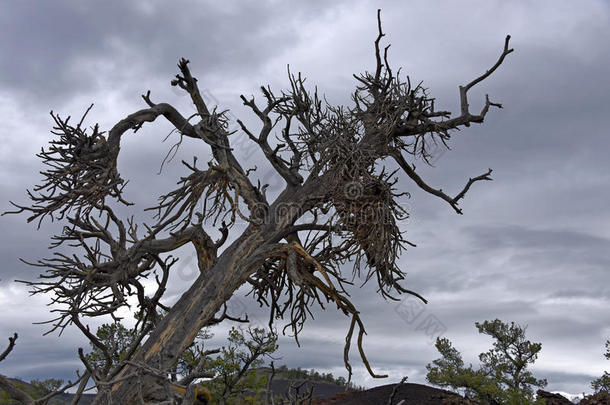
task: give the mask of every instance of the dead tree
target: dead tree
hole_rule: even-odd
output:
[[[287,391],[279,401],[278,405],[311,405],[313,398],[314,385],[312,384],[309,388],[305,387],[308,382],[308,379],[300,382],[295,381],[291,381],[287,390]],[[304,391],[301,391],[302,388],[305,388]]]
[[[377,283],[381,297],[395,300],[402,294],[421,295],[403,287],[404,273],[396,263],[407,246],[415,246],[403,237],[399,224],[409,214],[399,203],[410,194],[395,188],[401,171],[418,187],[445,201],[458,214],[463,213],[458,204],[476,181],[491,180],[491,169],[468,180],[462,190],[453,195],[430,185],[419,175],[413,162],[420,158],[428,163],[460,128],[483,122],[491,107],[503,107],[486,96],[479,113],[472,113],[467,92],[494,72],[511,52],[507,35],[500,57],[490,69],[459,89],[460,113],[435,110],[435,101],[426,88],[399,74],[388,62],[388,47],[380,44],[384,36],[378,12],[378,34],[374,42],[375,70],[354,76],[357,82],[350,106],[331,106],[316,90],[308,91],[302,74],[289,74],[289,89],[278,93],[261,86],[262,100],[241,96],[243,103],[261,120],[257,130],[238,120],[240,131],[229,131],[228,113],[206,104],[185,58],[178,62],[179,73],[171,83],[189,94],[197,113],[187,118],[170,104],[153,101],[150,91],[141,97],[148,106],[127,116],[105,133],[96,124],[88,132],[83,123],[86,115],[75,125],[53,113],[55,139],[38,155],[47,166],[42,183],[29,191],[30,205],[16,205],[15,212],[29,212],[28,221],[59,220],[66,224],[61,234],[53,237],[54,256],[32,264],[45,269],[39,281],[27,282],[34,294],[50,294],[53,303],[61,308],[51,322],[53,331],[74,324],[104,352],[84,322],[86,318],[113,314],[135,294],[141,313],[138,338],[128,359],[115,368],[103,370],[87,369],[99,391],[96,403],[131,403],[159,385],[201,328],[230,316],[222,307],[239,287],[248,283],[257,302],[269,308],[269,324],[286,319],[286,328],[297,337],[314,305],[334,305],[349,318],[343,362],[351,377],[350,348],[354,339],[361,359],[372,377],[384,377],[373,372],[363,349],[364,325],[356,305],[351,302],[345,288],[355,278]],[[211,152],[207,165],[199,166],[196,155],[191,163],[183,162],[188,174],[181,178],[176,189],[160,197],[153,209],[157,216],[152,224],[118,217],[116,206],[130,203],[122,196],[126,183],[116,167],[122,138],[163,116],[174,126],[179,136],[201,141],[202,153]],[[235,155],[230,140],[243,136],[258,146],[285,186],[277,198],[270,202],[265,193],[266,185],[256,184]],[[167,254],[190,243],[198,256],[199,276],[170,310],[161,303],[168,277],[176,260]],[[238,219],[248,224],[231,245],[224,244]],[[154,275],[158,287],[154,295],[146,294],[141,280]],[[170,311],[157,322],[149,322],[159,306]],[[223,237],[214,241],[206,230],[217,226]],[[80,255],[67,250],[66,245],[83,249]],[[351,275],[345,264],[353,265]]]
[[[272,354],[277,348],[277,334],[273,331],[267,332],[261,328],[249,328],[245,330],[233,329],[230,333],[229,342],[230,344],[222,349],[222,354],[216,359],[221,362],[214,368],[216,372],[215,378],[221,383],[222,389],[217,398],[219,405],[225,405],[231,397],[239,396],[251,390],[251,386],[243,386],[242,381],[249,373],[256,373],[255,367],[263,365],[265,357],[274,358]]]
[[[397,394],[400,387],[407,381],[408,377],[404,376],[400,381],[399,383],[395,384],[389,397],[387,403],[387,405],[393,405],[394,400],[396,395]],[[404,401],[404,400],[400,402],[396,405],[403,405]]]
[[[272,388],[272,383],[275,376],[276,372],[274,364],[274,361],[270,361],[270,374],[267,381],[266,385],[265,398],[265,405],[275,405],[275,403]]]

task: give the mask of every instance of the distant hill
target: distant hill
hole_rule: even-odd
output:
[[[48,403],[50,405],[69,405],[71,402],[74,396],[73,394],[63,393],[52,398]],[[31,392],[35,390],[33,386],[29,383],[15,378],[7,378],[25,392]],[[95,394],[83,394],[80,401],[79,400],[79,405],[90,405],[95,397]],[[19,404],[15,401],[2,398],[0,401],[1,404],[12,405],[17,405]],[[0,393],[6,395],[1,389]]]
[[[275,396],[282,396],[287,395],[292,383],[300,384],[303,383],[299,392],[308,392],[313,386],[313,398],[326,399],[341,393],[345,392],[345,387],[332,383],[320,381],[307,381],[303,379],[290,380],[279,378],[275,378],[272,382],[271,388]],[[64,393],[56,396],[49,403],[49,405],[69,405],[73,398],[73,394]],[[28,383],[18,379],[8,378],[26,392],[31,391],[33,387]],[[95,397],[95,394],[84,394],[79,402],[79,405],[90,405]],[[256,371],[266,374],[271,371],[268,369],[261,369]],[[13,401],[5,403],[8,405],[18,404]],[[5,404],[0,398],[0,404]]]
[[[420,384],[407,383],[398,386],[392,404],[397,405],[437,405],[441,404],[462,405],[479,405],[479,403],[463,397],[453,392]],[[311,405],[379,405],[386,404],[397,384],[389,384],[362,391],[354,391],[337,394],[332,397],[313,400]],[[605,405],[610,404],[610,394],[602,393],[590,397],[581,402],[576,399],[570,400],[563,396],[539,390],[538,395],[545,399],[547,405],[565,405],[569,404],[596,405]]]
[[[375,405],[386,404],[396,384],[390,384],[376,387],[366,390],[360,390],[350,389],[346,391],[345,386],[323,381],[314,381],[303,379],[289,379],[279,378],[275,376],[272,382],[271,388],[275,396],[286,396],[289,391],[291,384],[303,384],[298,392],[303,393],[307,392],[313,387],[313,400],[311,405]],[[476,405],[476,403],[449,391],[420,384],[406,383],[397,387],[393,404],[398,404],[404,400],[406,405],[436,405],[444,403],[456,405]],[[588,405],[610,404],[610,394],[604,393],[591,397],[581,403]],[[61,394],[50,400],[49,405],[69,405],[73,398],[73,394]],[[96,394],[84,394],[79,402],[79,405],[90,405]],[[8,378],[14,383],[25,389],[32,388],[30,384],[20,380]],[[0,398],[0,404],[19,405],[15,402],[5,402]],[[260,369],[256,372],[269,373],[270,369]],[[578,399],[572,401],[578,404]],[[560,402],[549,402],[555,404]]]
[[[271,385],[271,390],[275,396],[286,396],[290,393],[294,394],[294,389],[291,390],[291,385],[295,386],[299,386],[299,394],[307,393],[313,386],[313,393],[312,398],[327,399],[342,393],[355,391],[361,388],[351,385],[347,388],[345,379],[341,377],[337,378],[333,377],[331,373],[321,374],[314,370],[290,369],[285,366],[281,366],[276,369]],[[271,374],[271,368],[267,367],[262,367],[255,370],[257,374],[266,376],[269,378]]]
[[[456,402],[462,400],[457,394],[444,390],[420,384],[406,383],[398,386],[394,399],[393,404],[397,404],[404,400],[407,405],[437,405],[442,404],[444,399],[454,399],[457,401],[451,404],[474,404],[470,402]],[[387,403],[396,384],[389,384],[362,391],[355,391],[339,394],[334,397],[314,401],[311,405],[378,405]]]
[[[320,373],[315,370],[309,370],[298,368],[289,368],[283,365],[276,368],[274,379],[290,380],[301,381],[305,380],[331,384],[332,385],[337,385],[343,388],[347,386],[348,390],[363,390],[364,388],[352,384],[348,384],[344,377],[335,377],[330,373]],[[271,367],[263,367],[256,369],[256,372],[266,374],[268,377],[271,373]]]
[[[307,393],[313,386],[313,398],[326,399],[330,398],[338,394],[342,394],[346,392],[345,387],[330,383],[316,381],[300,380],[292,380],[278,379],[274,378],[271,385],[271,389],[273,392],[274,396],[288,396],[291,384],[295,384],[299,385],[302,383],[304,384],[300,386],[299,393]],[[354,392],[351,390],[347,392]]]

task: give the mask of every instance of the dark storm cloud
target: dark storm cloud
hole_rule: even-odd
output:
[[[600,237],[567,230],[539,230],[515,226],[477,226],[457,229],[455,233],[461,240],[439,248],[429,239],[424,239],[421,247],[411,252],[412,263],[407,267],[413,269],[408,280],[425,294],[434,295],[450,291],[455,294],[466,293],[470,290],[484,290],[488,286],[494,286],[494,295],[502,288],[495,288],[499,285],[509,291],[517,291],[521,294],[527,293],[539,298],[559,296],[566,297],[570,291],[577,291],[574,297],[583,296],[582,291],[589,291],[591,296],[606,300],[609,295],[608,286],[590,281],[604,278],[610,265],[610,259],[607,254],[608,240]],[[404,261],[408,262],[410,256],[406,255]]]
[[[10,233],[10,237],[5,237],[0,245],[0,255],[3,259],[0,268],[0,285],[11,283],[14,279],[27,280],[33,280],[43,270],[33,268],[18,260],[20,259],[33,262],[43,257],[49,257],[50,253],[47,247],[49,243],[48,235],[51,227],[45,226],[38,232],[35,231],[35,225],[24,225],[24,221],[23,217],[13,216],[5,216],[1,222],[5,232]]]
[[[169,78],[174,74],[175,62],[183,56],[193,60],[200,72],[219,72],[236,76],[248,74],[273,55],[298,41],[297,27],[289,23],[321,12],[318,5],[314,3],[311,7],[290,7],[284,3],[276,4],[272,11],[255,3],[223,4],[185,1],[179,4],[136,1],[131,2],[109,1],[103,3],[66,1],[49,3],[25,1],[11,4],[10,11],[2,14],[0,51],[3,56],[0,66],[0,86],[35,101],[40,99],[57,102],[83,92],[104,90],[97,85],[102,78],[123,85],[122,80],[137,85],[138,79],[151,74],[163,73]],[[286,22],[278,19],[276,12],[286,16]]]
[[[501,204],[505,201],[512,206],[529,208],[523,200],[533,200],[529,195],[520,193],[521,188],[502,187],[501,184],[511,183],[531,185],[536,182],[548,201],[546,209],[558,211],[557,215],[568,215],[585,211],[600,210],[610,196],[608,190],[600,185],[606,182],[609,164],[606,158],[608,143],[606,127],[598,118],[610,107],[607,96],[610,92],[610,83],[606,78],[605,68],[610,62],[610,55],[606,52],[603,38],[608,38],[608,26],[592,24],[588,30],[583,30],[578,50],[559,40],[547,42],[519,40],[519,32],[515,33],[513,40],[515,52],[508,56],[500,70],[472,91],[470,102],[474,110],[480,107],[484,93],[489,93],[492,99],[502,103],[505,109],[491,109],[484,125],[475,125],[467,131],[455,132],[450,144],[453,150],[444,152],[435,162],[435,168],[429,168],[422,162],[417,166],[424,177],[433,185],[457,192],[469,177],[483,173],[488,166],[494,169],[492,184],[478,184],[462,203],[467,215],[477,215],[468,209],[472,201],[481,198],[479,193],[488,194]],[[420,72],[417,79],[433,82],[431,92],[452,111],[456,111],[457,93],[454,86],[434,85],[438,80],[434,71],[426,77]],[[477,57],[476,62],[460,58],[460,64],[467,64],[472,72],[469,76],[461,77],[450,71],[438,71],[451,84],[465,83],[488,66],[489,62]],[[437,216],[445,211],[438,208],[441,204],[418,204],[419,200],[413,199],[417,212],[425,216]],[[479,53],[490,60],[497,50],[490,47]],[[413,185],[405,181],[405,188],[412,190]],[[414,195],[420,197],[422,193],[415,190]],[[590,198],[594,193],[601,198]]]
[[[24,340],[23,337],[26,334],[22,332],[17,341],[15,349],[11,354],[3,363],[3,372],[13,377],[26,381],[34,379],[44,380],[50,378],[48,370],[53,370],[53,378],[63,379],[65,381],[73,381],[78,378],[75,372],[83,367],[79,359],[76,351],[79,346],[84,348],[87,352],[91,349],[86,341],[77,342],[73,341],[69,342],[64,339],[45,338],[43,347],[41,344],[41,334],[33,335],[31,340]],[[41,357],[41,352],[45,353]]]
[[[43,334],[51,329],[50,324],[38,325],[32,323],[50,320],[53,315],[40,310],[48,301],[47,297],[34,296],[28,297],[25,305],[22,300],[27,294],[26,288],[14,283],[8,284],[4,283],[0,289],[0,300],[3,304],[3,315],[0,319],[0,331],[3,335],[3,340],[17,332],[19,336],[14,349],[11,353],[2,363],[2,374],[19,377],[28,380],[33,378],[40,379],[52,378],[75,379],[75,372],[80,366],[76,350],[81,346],[87,353],[90,349],[88,341],[81,335],[68,332],[58,337],[57,333],[43,337]]]
[[[610,257],[607,253],[610,248],[610,240],[602,237],[568,230],[541,230],[531,229],[515,226],[506,226],[504,227],[483,227],[469,228],[465,230],[472,239],[472,244],[479,252],[485,251],[491,254],[511,249],[516,252],[515,256],[517,260],[533,263],[546,264],[543,260],[548,260],[562,263],[562,267],[568,264],[577,267],[592,269],[602,271],[610,267]]]

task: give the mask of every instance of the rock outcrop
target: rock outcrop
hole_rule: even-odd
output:
[[[537,392],[538,398],[542,398],[545,399],[545,405],[573,405],[573,403],[562,395],[545,391],[543,390],[538,390]]]

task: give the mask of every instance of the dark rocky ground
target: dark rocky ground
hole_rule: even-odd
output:
[[[469,404],[475,404],[449,391],[418,384],[406,383],[398,387],[391,405],[398,405],[403,399],[406,405],[433,405],[444,404],[448,405]],[[396,384],[390,384],[377,387],[364,391],[360,391],[343,393],[329,399],[316,400],[312,405],[386,405]]]
[[[343,386],[321,382],[293,381],[279,379],[273,381],[272,388],[276,395],[287,394],[291,385],[303,383],[298,392],[308,392],[310,388],[314,388],[314,398],[311,405],[386,405],[396,384],[389,384],[362,391],[345,391]],[[406,383],[398,387],[391,405],[479,405],[479,404],[449,391],[420,384]],[[538,395],[546,400],[546,405],[574,405],[569,400],[559,395],[539,390]],[[610,405],[610,393],[603,392],[583,399],[579,405]],[[69,404],[72,398],[72,394],[61,394],[53,399],[49,405]],[[88,394],[83,396],[78,404],[89,405],[95,396]]]
[[[424,385],[407,383],[399,386],[391,405],[478,405],[478,403],[448,391]],[[329,398],[321,398],[313,401],[311,405],[387,405],[393,389],[395,385],[391,384],[373,388],[365,391],[345,392],[341,393]],[[546,405],[574,405],[571,401],[561,395],[539,390],[538,395],[546,400]],[[610,394],[603,392],[595,395],[589,396],[580,402],[579,405],[610,405]]]

